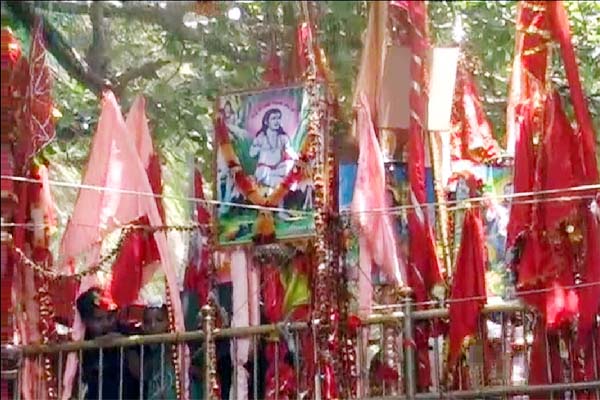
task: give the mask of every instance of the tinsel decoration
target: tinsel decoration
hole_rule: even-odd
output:
[[[181,380],[181,366],[179,362],[180,360],[180,350],[183,350],[183,346],[176,343],[173,343],[171,347],[171,354],[173,366],[175,373],[175,383],[176,393],[177,399],[181,399],[182,391],[186,389],[182,387],[183,382]],[[175,327],[174,314],[172,306],[172,299],[170,290],[168,285],[165,285],[166,295],[166,302],[169,326],[169,332],[173,333],[176,332]]]
[[[95,274],[101,271],[108,272],[115,258],[120,252],[125,238],[130,231],[136,229],[141,229],[150,232],[160,231],[162,232],[175,231],[179,232],[190,231],[201,229],[206,225],[196,224],[185,226],[184,225],[164,226],[155,227],[135,225],[126,225],[122,227],[122,232],[118,241],[114,248],[108,252],[95,264],[83,271],[72,274],[58,273],[42,267],[25,255],[22,249],[15,247],[14,250],[24,263],[33,269],[38,275],[46,277],[51,280],[55,280],[73,278],[79,281],[84,277]]]
[[[324,176],[327,172],[324,160],[324,152],[323,133],[321,124],[324,119],[325,115],[317,83],[317,71],[311,30],[307,36],[306,57],[308,62],[305,80],[309,99],[308,139],[310,143],[309,153],[313,161],[313,181],[315,189],[315,229],[316,233],[315,252],[317,266],[314,298],[317,306],[313,308],[313,321],[317,321],[314,331],[318,357],[316,361],[321,375],[316,383],[315,394],[319,394],[321,398],[329,400],[338,398],[332,351],[337,349],[337,338],[333,335],[332,328],[336,325],[339,318],[333,307],[331,296],[333,295],[331,288],[337,285],[332,278],[330,263],[331,254],[327,246],[327,200],[326,191],[327,183]],[[301,4],[306,19],[309,20],[308,4],[305,0]]]
[[[214,302],[214,298],[208,294],[206,304],[202,307],[203,321],[203,328],[206,338],[207,347],[205,350],[205,378],[209,389],[205,395],[208,400],[216,399],[220,399],[220,388],[217,376],[216,365],[217,365],[215,341],[211,339],[212,337],[212,332],[215,327],[214,323],[215,319],[214,313],[216,308]],[[209,222],[200,228],[202,233],[207,239],[207,244],[208,250],[211,255],[208,258],[208,279],[206,293],[211,293],[215,285],[216,279],[215,250],[215,238],[213,225]],[[210,214],[207,210],[202,209],[198,209],[198,212],[205,213],[202,219],[206,219],[207,221],[211,221]]]
[[[207,346],[206,352],[207,358],[205,365],[206,370],[204,376],[208,383],[205,387],[208,387],[208,392],[206,395],[207,400],[220,399],[220,389],[217,378],[216,365],[217,362],[216,357],[216,348],[215,341],[212,337],[212,332],[214,328],[214,314],[215,306],[213,298],[209,298],[208,302],[209,303],[202,308],[203,318],[203,327],[206,337],[205,343]]]
[[[53,331],[52,323],[54,316],[52,303],[49,292],[49,280],[46,278],[41,278],[41,284],[38,291],[40,308],[39,307],[41,332],[42,340],[42,344],[47,345],[51,343],[51,335]],[[45,354],[43,357],[43,368],[44,378],[46,381],[46,386],[48,399],[57,399],[56,389],[57,385],[56,377],[53,370],[52,362],[49,355]]]

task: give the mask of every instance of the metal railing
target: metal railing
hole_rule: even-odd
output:
[[[54,394],[60,398],[62,391],[62,381],[67,354],[77,354],[78,368],[73,394],[75,398],[108,398],[103,391],[108,387],[118,387],[120,397],[129,389],[124,381],[130,367],[127,355],[134,348],[139,356],[137,388],[138,398],[148,398],[149,371],[145,358],[159,353],[160,381],[158,388],[165,389],[168,373],[170,344],[186,344],[193,354],[202,358],[199,368],[202,373],[190,378],[197,389],[189,398],[208,398],[208,394],[213,393],[210,381],[210,371],[216,370],[221,380],[221,396],[236,399],[241,397],[236,382],[241,367],[246,369],[248,399],[265,398],[265,382],[269,379],[265,374],[264,346],[277,340],[285,341],[287,348],[274,346],[275,354],[272,358],[274,387],[278,388],[284,379],[281,361],[293,369],[294,399],[304,399],[315,376],[308,376],[304,363],[307,357],[302,348],[302,341],[313,334],[307,322],[294,322],[247,327],[215,328],[205,322],[203,330],[181,333],[123,337],[108,341],[80,341],[18,347],[2,345],[2,380],[16,387],[21,385],[23,377],[21,372],[27,363],[43,368],[45,360],[49,358],[56,378],[52,382],[55,386]],[[424,388],[419,385],[418,354],[414,344],[416,328],[433,325],[448,320],[448,308],[442,307],[416,311],[411,301],[407,301],[380,314],[373,314],[363,320],[357,330],[355,343],[358,387],[357,399],[509,399],[516,395],[538,395],[550,399],[577,399],[578,392],[586,390],[600,400],[600,382],[597,372],[593,381],[575,382],[572,375],[563,382],[541,385],[527,385],[527,370],[518,379],[512,376],[515,360],[519,358],[526,369],[531,346],[529,339],[535,315],[518,303],[488,305],[483,309],[477,343],[473,348],[479,348],[479,355],[465,359],[473,373],[468,377],[460,377],[459,381],[469,382],[468,389],[455,384],[451,389],[446,380],[445,356],[441,343],[448,341],[442,334],[429,339],[430,346],[428,352],[431,369],[431,386]],[[240,366],[235,353],[240,345],[249,346],[248,364]],[[388,376],[383,380],[374,371],[377,364],[397,373],[392,379]],[[493,376],[482,378],[487,356],[494,359]],[[97,367],[90,369],[85,356],[97,353]],[[106,368],[116,351],[118,374]],[[98,394],[85,393],[90,381],[95,381]],[[217,344],[216,360],[210,357],[205,349]],[[286,350],[291,360],[285,360],[276,352]],[[518,350],[512,350],[515,339],[514,331],[518,331]],[[20,390],[13,390],[14,398],[21,399]],[[274,398],[286,398],[276,390]],[[118,375],[117,382],[104,382]],[[495,324],[494,332],[487,328],[490,323]],[[89,371],[95,371],[98,376],[92,379]],[[595,360],[599,356],[593,348]]]

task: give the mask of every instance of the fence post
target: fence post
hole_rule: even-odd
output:
[[[406,397],[408,400],[412,400],[415,398],[416,390],[415,355],[415,346],[412,313],[413,302],[409,293],[404,300],[404,320],[403,329],[404,339],[405,371]]]
[[[212,313],[213,311],[211,306],[208,304],[202,307],[203,320],[204,344],[204,383],[203,381],[204,389],[203,397],[208,400],[213,399],[213,371],[215,367],[213,364],[212,354],[213,339],[212,335],[214,326]]]

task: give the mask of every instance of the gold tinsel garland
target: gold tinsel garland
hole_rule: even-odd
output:
[[[177,232],[192,231],[204,227],[204,225],[198,224],[192,225],[183,225],[161,226],[153,227],[149,226],[129,225],[123,226],[123,230],[116,245],[95,264],[82,272],[68,274],[55,272],[41,266],[26,256],[22,249],[14,247],[15,252],[18,254],[22,261],[34,270],[39,276],[54,280],[69,278],[74,278],[80,281],[83,277],[95,274],[100,271],[105,271],[112,265],[114,258],[118,255],[129,232],[138,229],[146,230],[151,232],[156,231],[166,232],[167,231],[179,231]]]
[[[39,307],[41,329],[42,343],[45,345],[50,343],[50,336],[52,332],[51,322],[54,318],[54,314],[51,300],[48,288],[49,280],[42,277],[39,291],[39,295],[40,309]],[[57,394],[54,388],[56,387],[56,377],[53,371],[50,355],[46,354],[43,357],[43,369],[47,387],[46,388],[48,399],[57,399]]]
[[[315,361],[317,365],[325,366],[332,361],[329,349],[331,326],[330,318],[332,309],[331,298],[332,292],[330,288],[334,286],[329,266],[330,256],[326,243],[327,237],[326,208],[326,184],[325,180],[326,168],[323,158],[323,135],[321,123],[325,115],[322,102],[318,92],[315,57],[314,52],[312,30],[308,37],[308,44],[306,48],[306,56],[308,60],[308,66],[306,76],[306,84],[309,100],[308,138],[310,142],[310,153],[313,160],[315,196],[315,227],[316,235],[315,248],[317,269],[315,287],[316,291],[315,296],[317,307],[313,309],[315,344],[320,347],[316,350],[319,356]],[[302,2],[306,19],[310,26],[307,1]],[[321,386],[320,380],[316,383]]]

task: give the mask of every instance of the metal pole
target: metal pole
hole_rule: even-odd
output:
[[[416,388],[415,363],[415,358],[414,333],[412,317],[412,297],[406,296],[404,303],[404,336],[405,350],[406,396],[407,400],[412,400],[415,398]]]

